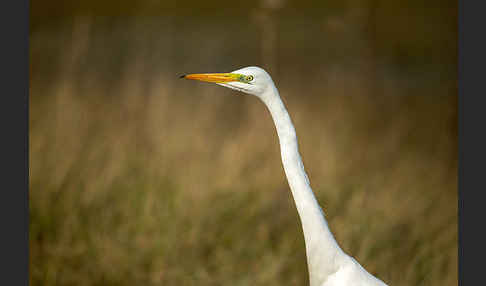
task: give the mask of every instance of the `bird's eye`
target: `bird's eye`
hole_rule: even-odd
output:
[[[254,79],[252,75],[250,75],[246,77],[246,80],[249,82],[253,80]]]

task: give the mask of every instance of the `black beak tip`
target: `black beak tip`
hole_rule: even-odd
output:
[[[180,76],[178,77],[180,78],[185,78],[186,75],[182,75]]]

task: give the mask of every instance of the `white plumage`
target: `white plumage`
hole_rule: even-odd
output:
[[[186,78],[211,82],[256,96],[264,103],[270,112],[276,128],[280,144],[281,156],[284,169],[300,218],[304,235],[306,250],[307,262],[309,273],[310,286],[361,286],[382,285],[386,284],[366,271],[355,259],[343,252],[337,243],[329,228],[322,211],[313,193],[299,153],[296,133],[290,117],[269,74],[264,70],[258,67],[246,67],[229,73],[209,74],[195,74],[182,76]]]

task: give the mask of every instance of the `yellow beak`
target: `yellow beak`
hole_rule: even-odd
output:
[[[204,73],[200,74],[193,74],[183,75],[179,77],[189,79],[202,81],[216,83],[223,83],[237,81],[241,76],[242,75],[231,73]]]

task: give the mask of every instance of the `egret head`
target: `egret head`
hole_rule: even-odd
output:
[[[181,78],[191,79],[196,80],[215,83],[219,85],[240,91],[249,94],[260,96],[270,87],[274,86],[273,82],[269,74],[261,68],[252,66],[239,69],[229,73],[215,73],[193,74],[183,75]]]

